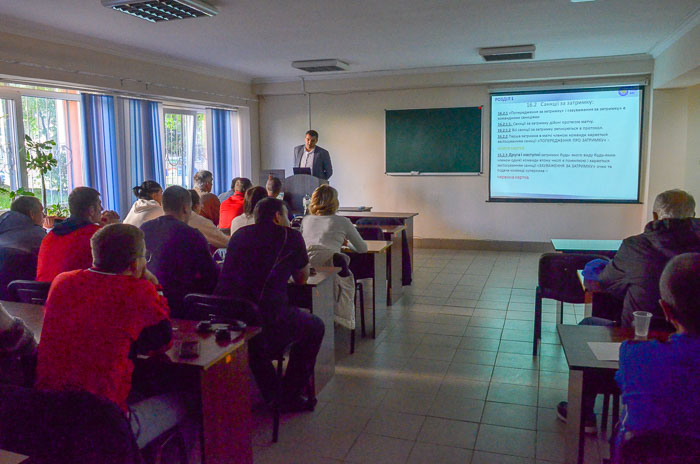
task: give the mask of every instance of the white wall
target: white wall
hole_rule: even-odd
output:
[[[384,109],[446,107],[486,105],[488,101],[488,88],[484,85],[406,90],[358,91],[311,94],[311,124],[320,134],[319,144],[330,151],[335,169],[330,183],[339,190],[341,204],[350,206],[369,205],[376,211],[390,211],[419,212],[415,225],[415,236],[426,238],[472,239],[527,241],[547,241],[551,238],[621,238],[639,232],[644,210],[642,205],[542,204],[528,203],[488,203],[488,176],[432,177],[393,177],[384,175]],[[308,129],[306,96],[301,95],[268,95],[260,98],[261,165],[263,169],[285,168],[290,175],[293,160],[292,147],[302,143],[304,132]],[[485,131],[484,171],[488,174],[488,131]]]

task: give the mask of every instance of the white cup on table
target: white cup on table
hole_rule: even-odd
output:
[[[652,317],[652,313],[644,311],[633,311],[634,320],[633,324],[635,329],[635,338],[647,338]]]

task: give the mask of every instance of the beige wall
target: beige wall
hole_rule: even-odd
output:
[[[539,204],[531,203],[488,203],[488,176],[430,177],[397,177],[384,175],[384,109],[446,107],[488,105],[488,87],[484,85],[462,86],[407,90],[355,91],[311,94],[311,126],[320,132],[319,144],[331,152],[335,173],[330,182],[339,190],[341,204],[352,206],[371,205],[375,211],[408,211],[420,213],[414,224],[417,237],[430,238],[508,240],[519,241],[546,241],[552,238],[621,238],[639,232],[644,212],[644,205]],[[293,146],[302,143],[304,131],[308,129],[306,96],[302,95],[268,95],[260,98],[261,165],[263,169],[286,168],[291,175]],[[488,130],[484,132],[484,171],[488,174]],[[488,112],[484,121],[488,125]]]

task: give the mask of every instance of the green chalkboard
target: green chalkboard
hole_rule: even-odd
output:
[[[481,107],[394,110],[385,110],[385,145],[386,161],[385,168],[387,174],[472,174],[481,172],[481,144],[482,112]]]

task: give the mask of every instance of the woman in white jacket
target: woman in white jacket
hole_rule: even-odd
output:
[[[367,251],[367,245],[349,219],[335,214],[339,206],[337,191],[328,185],[321,185],[313,193],[309,207],[310,214],[304,217],[301,224],[301,232],[306,244],[311,266],[316,267],[333,266],[333,254],[341,252],[341,248],[347,240],[351,248],[358,252],[363,253]],[[355,288],[353,276],[350,272],[348,276],[342,277],[336,274],[335,315],[335,321],[351,330],[355,329],[355,313],[354,300]]]
[[[252,187],[246,190],[244,198],[244,212],[232,220],[230,230],[231,237],[239,228],[256,223],[255,222],[253,212],[256,205],[260,200],[268,196],[267,190],[264,187],[258,186],[256,187]]]
[[[122,223],[133,225],[139,227],[146,222],[164,215],[164,212],[161,205],[163,188],[155,181],[146,180],[139,186],[133,187],[133,192],[137,199],[130,211]]]

